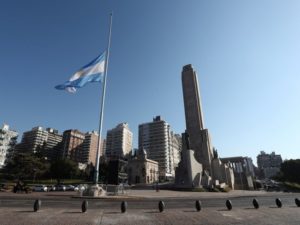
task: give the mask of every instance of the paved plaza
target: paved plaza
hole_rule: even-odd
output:
[[[89,207],[86,213],[81,213],[81,202],[87,198],[74,197],[75,193],[70,192],[36,193],[26,194],[0,193],[0,224],[64,224],[120,224],[129,225],[140,224],[144,225],[151,224],[247,224],[265,224],[276,225],[289,224],[300,225],[300,208],[296,207],[293,199],[300,196],[300,194],[291,193],[244,191],[233,191],[229,193],[189,192],[164,191],[156,192],[152,190],[132,190],[128,195],[94,199],[87,199],[89,203]],[[33,203],[35,199],[42,199],[42,205],[41,210],[37,212],[33,212]],[[121,213],[120,208],[120,203],[125,199],[128,203],[128,207],[126,213]],[[160,213],[157,206],[159,200],[163,200],[166,205],[164,212]],[[202,203],[202,210],[198,213],[195,208],[195,199],[200,199]],[[230,211],[226,209],[225,202],[226,199],[231,199],[234,208]],[[260,202],[260,209],[254,209],[251,202],[254,197]],[[275,201],[276,198],[281,198],[283,204],[283,208],[277,208]]]

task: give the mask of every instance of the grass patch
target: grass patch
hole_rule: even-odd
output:
[[[188,192],[206,192],[207,190],[203,188],[186,188],[172,187],[174,188],[166,189],[167,190],[181,191]]]
[[[194,188],[193,187],[192,192],[205,192],[207,191],[203,188]]]
[[[285,182],[284,181],[284,185],[287,186],[285,187],[292,191],[295,191],[300,192],[300,184],[299,183]]]

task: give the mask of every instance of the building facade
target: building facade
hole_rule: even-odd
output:
[[[131,153],[132,149],[132,145],[133,135],[131,131],[130,132],[129,127],[127,123],[121,123],[116,126],[116,127],[112,129],[107,131],[106,142],[106,150],[105,154],[108,159],[113,158],[121,158],[125,157]]]
[[[17,151],[24,152],[29,152],[36,153],[37,150],[42,149],[43,146],[45,142],[46,143],[48,136],[48,131],[44,130],[43,127],[39,126],[33,128],[29,131],[24,132],[22,136],[21,143],[16,146]]]
[[[22,152],[30,152],[35,153],[38,151],[44,157],[48,159],[49,160],[55,160],[61,153],[61,151],[62,135],[58,133],[58,130],[51,128],[44,129],[43,127],[39,126],[33,128],[29,131],[27,131],[23,133],[21,143],[16,146],[16,150]]]
[[[142,149],[140,149],[135,152],[135,154],[128,162],[127,173],[128,171],[128,184],[149,184],[158,182],[159,174],[158,166],[158,162],[148,159],[147,156],[146,150]]]
[[[270,154],[265,153],[267,152],[261,151],[259,155],[257,157],[257,164],[260,171],[262,172],[264,177],[262,178],[270,178],[277,175],[278,172],[280,172],[280,168],[282,163],[282,159],[281,155],[277,154],[276,155],[274,151]]]
[[[78,163],[83,163],[83,143],[85,138],[85,134],[76,129],[74,130],[70,129],[72,130],[67,130],[63,132],[63,144],[62,142],[63,150],[63,158],[67,158],[72,160]]]
[[[141,124],[139,126],[139,142],[138,140],[139,149],[145,149],[147,152],[148,159],[154,160],[154,161],[158,162],[159,168],[159,178],[160,180],[173,178],[175,175],[175,170],[176,162],[178,165],[178,160],[180,148],[180,141],[176,138],[171,130],[170,126],[166,121],[162,120],[160,116],[156,116],[152,122]]]
[[[98,139],[99,137],[98,132],[94,131],[93,131],[85,134],[85,138],[83,144],[82,163],[89,164],[93,164],[91,165],[96,166],[97,155]],[[104,156],[103,155],[105,144],[105,140],[101,139],[100,144],[100,157]]]
[[[45,157],[50,160],[54,160],[58,158],[61,154],[62,146],[62,138],[63,140],[62,134],[60,134],[59,135],[58,130],[51,128],[47,128],[46,131],[48,132],[47,137],[47,139],[44,145],[44,151]]]
[[[14,147],[15,147],[17,140],[18,134],[16,131],[10,130],[8,125],[6,124],[5,123],[1,129],[0,127],[0,168],[1,168],[5,165],[5,161],[8,155],[12,152]]]

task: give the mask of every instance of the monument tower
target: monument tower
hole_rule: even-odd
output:
[[[197,79],[197,75],[193,68],[191,64],[187,64],[189,65],[184,66],[182,72],[182,83],[184,103],[185,110],[186,128],[186,132],[188,133],[190,140],[190,146],[195,152],[195,157],[197,161],[203,165],[203,169],[207,171],[212,175],[211,162],[213,157],[213,153],[209,134],[207,129],[205,129],[201,101]]]
[[[227,185],[233,189],[234,189],[234,178],[233,171],[229,166],[222,163],[218,156],[217,152],[213,150],[209,133],[205,127],[204,122],[200,96],[198,89],[197,75],[191,64],[183,66],[182,75],[182,81],[184,105],[185,109],[186,129],[185,133],[182,134],[182,140],[183,146],[181,154],[181,160],[176,170],[175,182],[176,186],[185,188],[190,187],[210,187],[214,186],[219,187],[224,187]]]

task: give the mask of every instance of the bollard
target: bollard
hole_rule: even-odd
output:
[[[300,200],[297,198],[295,198],[295,202],[298,208],[299,206],[300,208]]]
[[[196,200],[195,205],[196,209],[198,212],[201,211],[201,205],[202,205],[200,200]]]
[[[82,203],[82,204],[81,208],[83,213],[85,213],[87,211],[88,207],[88,201],[86,200],[85,199]]]
[[[280,208],[282,207],[282,203],[280,199],[281,198],[276,198],[275,202],[276,202],[277,207]]]
[[[41,207],[41,200],[39,199],[37,200],[35,200],[33,208],[35,213],[36,212],[39,211]]]
[[[163,201],[159,201],[158,207],[160,212],[163,212],[165,207],[165,205]]]
[[[126,212],[127,208],[127,202],[126,201],[122,201],[121,206],[121,212],[124,213]]]
[[[259,204],[257,200],[257,199],[254,198],[252,203],[253,203],[254,208],[257,209],[259,208]]]
[[[230,200],[226,200],[226,206],[228,210],[231,210],[232,208],[232,204]]]

